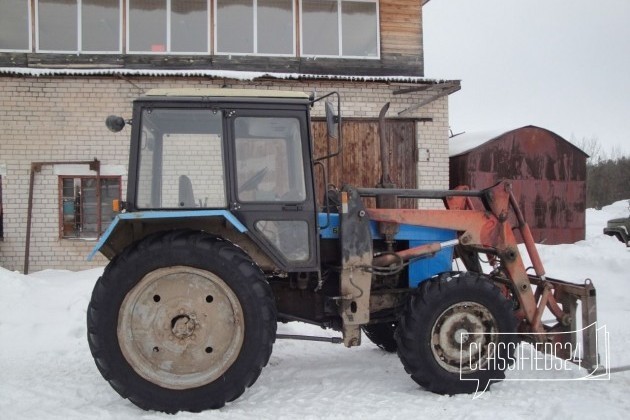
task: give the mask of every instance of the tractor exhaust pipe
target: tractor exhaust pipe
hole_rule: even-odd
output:
[[[378,128],[380,145],[381,159],[381,164],[382,172],[380,186],[382,188],[395,188],[395,185],[392,183],[390,175],[389,156],[387,144],[384,132],[385,128],[385,116],[390,106],[390,102],[387,102],[380,111],[379,116],[379,123]]]

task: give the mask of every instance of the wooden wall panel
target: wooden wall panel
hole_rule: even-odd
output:
[[[348,184],[358,187],[374,187],[381,181],[381,156],[378,129],[378,120],[343,120],[343,150],[341,155],[323,162],[327,165],[328,181],[339,188],[344,184]],[[415,122],[411,120],[392,120],[386,120],[385,129],[385,137],[388,144],[389,158],[391,171],[390,175],[391,179],[396,186],[402,188],[416,188],[416,176],[415,147],[416,143],[415,132]],[[313,121],[312,126],[315,148],[315,156],[323,156],[328,147],[326,137],[326,126],[324,121]],[[323,191],[323,182],[320,170],[316,168],[316,189],[318,197],[318,203],[322,204]],[[400,200],[401,207],[414,208],[416,203],[412,200]],[[374,199],[369,199],[365,202],[370,208],[375,206]]]
[[[381,55],[396,54],[408,55],[422,57],[422,10],[421,1],[417,0],[381,0],[380,5],[381,51]]]

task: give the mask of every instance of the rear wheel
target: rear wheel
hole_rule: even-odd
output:
[[[202,410],[219,407],[241,395],[257,378],[269,359],[275,338],[276,312],[271,291],[261,272],[243,251],[230,243],[203,233],[188,231],[176,231],[172,233],[153,235],[130,247],[112,261],[96,284],[88,310],[88,341],[98,369],[118,393],[142,408],[169,412]]]
[[[372,342],[380,348],[388,352],[396,352],[397,348],[397,345],[395,337],[395,333],[398,323],[397,321],[390,321],[392,322],[364,325],[362,328],[364,333]]]
[[[480,389],[484,389],[491,381],[504,379],[504,370],[512,363],[517,343],[516,322],[512,304],[486,276],[473,273],[463,273],[425,282],[421,287],[408,301],[397,331],[398,354],[406,370],[417,383],[433,392],[443,394],[473,393],[477,388],[477,380]]]

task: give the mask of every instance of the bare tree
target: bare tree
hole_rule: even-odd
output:
[[[580,139],[576,139],[572,133],[570,141],[572,143],[586,153],[589,157],[587,160],[587,165],[594,165],[602,161],[607,160],[607,157],[597,136],[591,136],[590,138],[584,137]]]

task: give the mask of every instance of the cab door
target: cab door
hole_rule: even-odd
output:
[[[236,109],[226,112],[231,168],[231,210],[248,229],[251,236],[283,270],[290,272],[303,271],[317,271],[319,258],[315,204],[313,193],[313,184],[308,121],[306,111],[302,110],[276,110]]]

